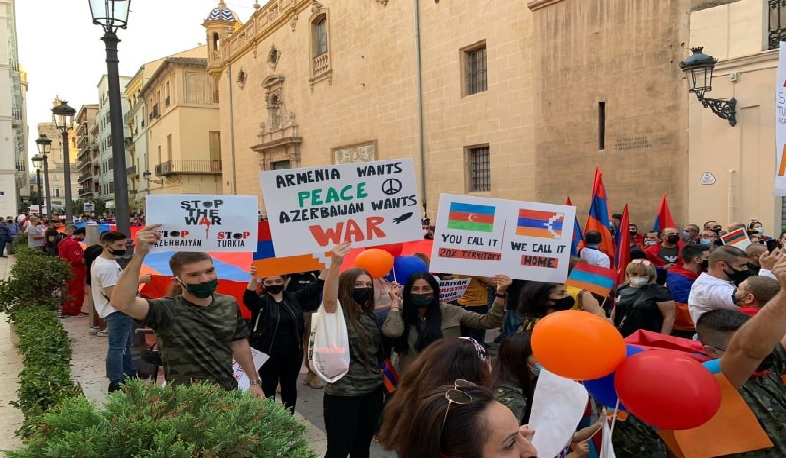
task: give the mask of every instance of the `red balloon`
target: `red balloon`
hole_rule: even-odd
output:
[[[626,407],[629,412],[648,424],[659,428],[675,430],[691,429],[702,425],[711,419],[719,410],[721,403],[721,389],[715,377],[697,361],[677,352],[665,350],[653,350],[640,353],[628,358],[617,368],[614,385],[620,400]]]
[[[401,255],[403,251],[404,247],[403,243],[396,243],[392,244],[381,245],[377,246],[368,248],[366,249],[379,249],[387,252],[393,256],[393,257],[397,257]]]

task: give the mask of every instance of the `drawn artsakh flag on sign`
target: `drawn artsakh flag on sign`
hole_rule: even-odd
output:
[[[258,233],[257,251],[253,255],[253,263],[257,269],[258,274],[258,278],[263,278],[268,276],[289,274],[293,273],[323,270],[329,266],[330,260],[328,254],[321,258],[317,255],[305,255],[285,257],[276,257],[271,235],[269,223],[267,221],[259,222]]]
[[[487,205],[479,205],[456,202],[451,202],[447,227],[451,229],[469,231],[487,232],[492,233],[493,229],[496,207]]]
[[[522,236],[556,239],[561,238],[564,219],[564,215],[559,213],[526,209],[520,209],[519,212],[516,230],[516,234]]]

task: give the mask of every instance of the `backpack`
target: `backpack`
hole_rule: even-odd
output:
[[[98,256],[100,256],[103,251],[103,246],[99,244],[95,244],[86,248],[84,252],[84,259],[87,271],[86,282],[89,285],[91,285],[91,268],[92,264]]]

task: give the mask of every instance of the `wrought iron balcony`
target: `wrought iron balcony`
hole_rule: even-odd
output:
[[[768,49],[778,49],[780,44],[781,40],[786,39],[786,0],[768,0],[769,11],[768,18],[769,25],[768,44]]]
[[[221,175],[221,160],[175,160],[161,163],[155,166],[155,176],[184,175]]]
[[[80,174],[77,182],[82,183],[89,180],[89,179],[93,178],[93,175],[89,174]]]
[[[26,166],[25,161],[16,161],[16,171],[21,172],[25,172],[26,170]]]

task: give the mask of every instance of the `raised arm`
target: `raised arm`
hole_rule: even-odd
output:
[[[136,251],[114,286],[111,293],[110,303],[115,309],[128,315],[137,320],[142,320],[147,317],[149,309],[148,301],[137,296],[141,268],[144,258],[152,246],[156,243],[160,236],[155,230],[161,225],[155,224],[144,228],[137,233],[137,244]]]
[[[480,314],[468,311],[463,308],[458,308],[457,311],[462,325],[469,328],[480,329],[492,329],[502,324],[504,317],[507,300],[507,290],[513,281],[505,275],[497,275],[491,278],[495,286],[495,300],[491,309],[485,314]]]
[[[761,363],[774,349],[786,334],[786,257],[781,257],[772,269],[773,274],[777,277],[781,285],[781,291],[772,299],[750,320],[741,327],[733,336],[725,352],[720,360],[720,366],[723,373],[732,384],[738,388],[744,384],[757,369]]]
[[[323,293],[323,305],[327,313],[335,313],[338,305],[338,296],[340,269],[345,256],[350,250],[350,244],[339,244],[332,251],[332,261],[325,277]]]

